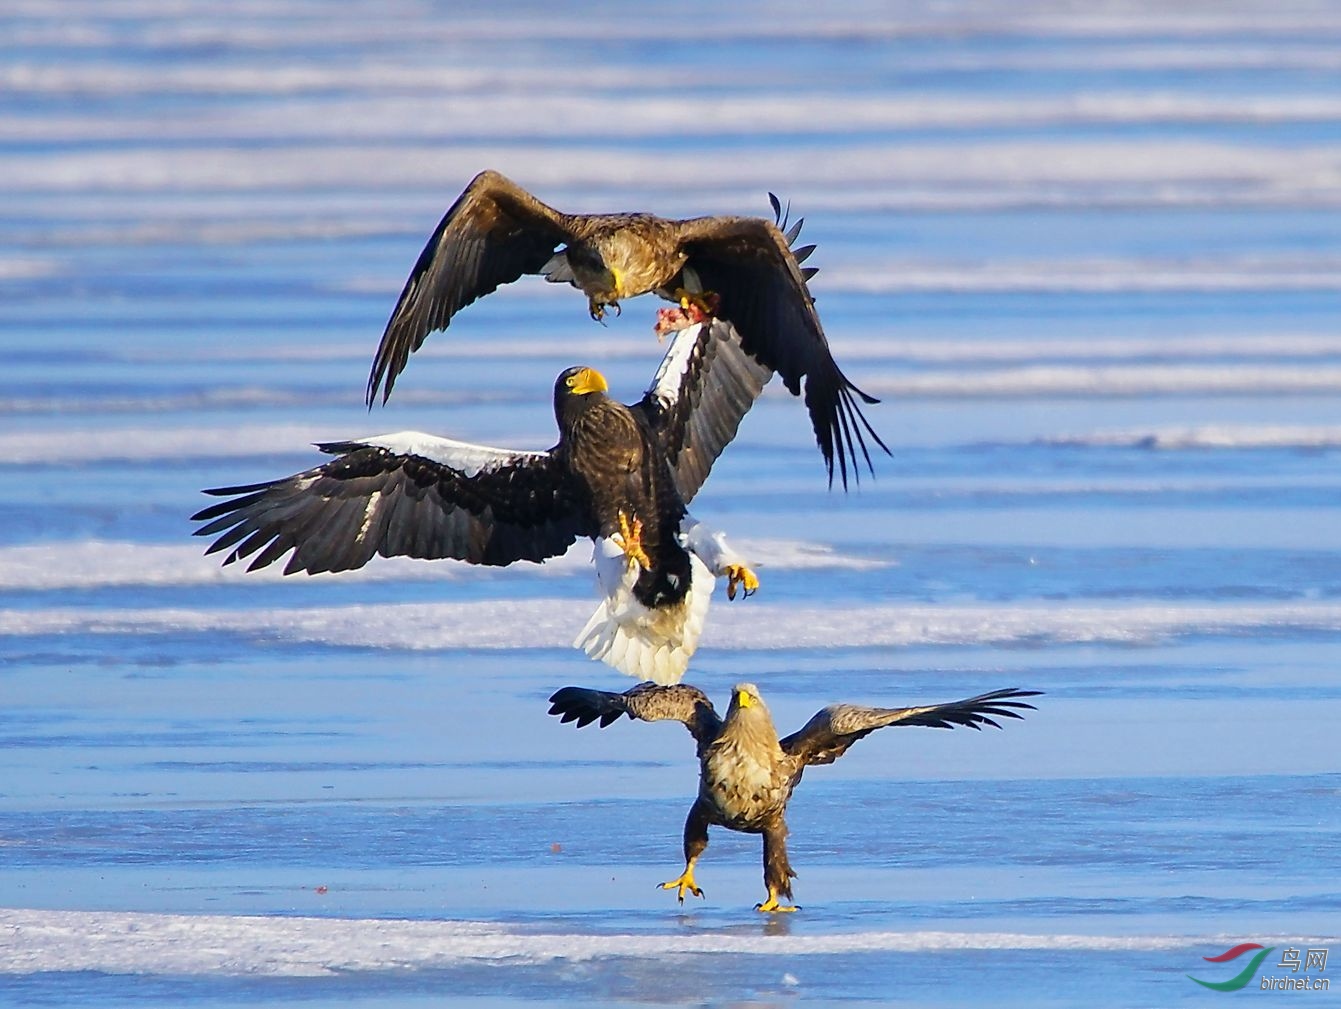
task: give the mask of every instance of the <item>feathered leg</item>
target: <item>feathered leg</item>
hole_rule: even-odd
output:
[[[739,588],[743,586],[745,599],[751,596],[760,586],[759,579],[744,557],[737,553],[727,542],[724,534],[701,523],[690,515],[686,515],[682,521],[680,534],[683,546],[700,558],[714,575],[728,577],[727,595],[729,600],[735,600]]]
[[[788,860],[785,841],[788,831],[784,820],[779,816],[763,831],[763,858],[764,880],[768,893],[767,901],[755,906],[759,912],[793,912],[798,910],[797,906],[779,904],[779,895],[792,899],[791,879],[796,876]]]
[[[686,865],[682,874],[676,879],[659,884],[661,889],[676,889],[679,903],[683,904],[686,890],[698,897],[703,898],[703,892],[696,884],[693,872],[694,865],[708,845],[708,828],[709,822],[706,810],[701,800],[696,800],[687,817],[684,828],[683,848]]]

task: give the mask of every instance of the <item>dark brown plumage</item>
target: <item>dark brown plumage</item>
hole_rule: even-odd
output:
[[[229,499],[199,512],[192,519],[206,523],[196,535],[219,535],[208,552],[231,548],[226,564],[257,554],[248,569],[267,566],[293,548],[285,573],[335,571],[361,567],[376,553],[427,558],[449,557],[479,564],[506,565],[519,560],[539,560],[565,552],[578,536],[609,537],[622,533],[621,524],[639,523],[641,547],[652,562],[633,590],[645,605],[656,606],[682,599],[690,581],[690,562],[675,534],[686,509],[645,406],[628,407],[609,397],[605,378],[593,369],[573,366],[556,379],[553,399],[560,440],[549,452],[506,452],[413,434],[319,446],[337,459],[283,480],[206,491]],[[482,451],[498,453],[481,461],[471,456]]]
[[[361,567],[376,555],[458,559],[485,566],[544,560],[564,553],[580,536],[597,541],[597,571],[606,600],[574,644],[628,674],[670,683],[679,678],[697,644],[715,575],[727,575],[730,598],[742,582],[748,595],[759,583],[745,561],[688,517],[686,508],[765,379],[731,339],[710,337],[716,321],[678,332],[652,385],[640,401],[627,407],[608,396],[605,378],[592,368],[572,367],[558,376],[553,395],[559,442],[547,452],[497,449],[411,432],[320,445],[336,459],[284,479],[206,491],[228,499],[196,513],[197,534],[216,537],[207,552],[227,551],[224,564],[252,557],[249,571],[270,565],[292,550],[284,574],[342,571]]]
[[[676,891],[681,904],[686,892],[703,896],[694,879],[693,867],[707,846],[709,825],[763,835],[764,879],[768,894],[758,911],[795,911],[796,907],[779,903],[779,897],[792,898],[790,879],[795,876],[787,857],[785,812],[789,800],[807,765],[832,763],[856,741],[879,728],[894,725],[916,725],[942,728],[1000,726],[995,718],[1021,718],[1020,710],[1032,710],[1034,706],[1019,699],[1040,695],[1038,691],[1003,689],[944,704],[892,709],[840,704],[823,708],[798,731],[779,740],[768,710],[753,683],[736,684],[725,720],[719,717],[705,693],[690,685],[659,686],[644,682],[621,694],[568,686],[551,695],[549,713],[582,727],[595,720],[604,728],[622,716],[645,721],[671,720],[683,723],[696,741],[700,768],[700,789],[684,827],[685,869],[679,878],[660,885]]]
[[[555,210],[497,172],[485,170],[473,180],[443,217],[418,259],[392,313],[374,359],[367,388],[369,406],[380,393],[384,403],[410,356],[432,331],[446,328],[456,311],[526,274],[546,274],[551,281],[571,283],[587,294],[591,313],[597,319],[624,299],[653,291],[676,302],[685,294],[713,293],[717,298],[716,314],[734,324],[746,352],[763,367],[779,373],[794,396],[803,393],[831,483],[836,459],[842,483],[846,487],[849,462],[856,478],[859,453],[870,468],[865,434],[888,451],[861,412],[858,401],[877,402],[855,387],[835,364],[806,283],[815,270],[800,266],[814,248],[792,249],[801,221],[787,231],[777,199],[771,197],[779,220],[724,216],[671,220],[642,213],[571,215]]]

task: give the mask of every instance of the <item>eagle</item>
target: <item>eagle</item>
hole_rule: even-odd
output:
[[[678,680],[697,646],[716,575],[728,577],[727,597],[752,594],[760,583],[747,561],[730,547],[723,535],[694,520],[686,508],[768,376],[740,348],[718,319],[679,331],[644,398],[630,406],[609,397],[606,377],[592,367],[572,366],[557,376],[553,395],[559,442],[545,452],[494,448],[411,431],[319,444],[334,460],[282,479],[204,491],[227,499],[195,513],[196,535],[216,536],[206,553],[226,551],[225,565],[254,556],[247,570],[267,567],[291,551],[284,574],[330,572],[360,568],[376,555],[458,559],[480,565],[505,565],[560,556],[580,537],[592,538],[602,602],[573,644],[627,674],[666,683]]]
[[[787,859],[785,810],[806,766],[832,763],[855,742],[879,728],[896,725],[930,726],[938,728],[1000,726],[996,718],[1021,718],[1020,710],[1035,708],[1022,700],[1042,692],[1008,688],[949,703],[903,708],[881,708],[833,704],[816,713],[800,730],[780,739],[757,687],[749,682],[734,685],[726,717],[722,720],[703,691],[686,683],[664,686],[646,682],[620,693],[569,686],[551,695],[549,713],[581,727],[597,720],[603,729],[626,714],[632,720],[682,722],[696,741],[700,770],[699,792],[684,825],[683,846],[685,867],[680,877],[658,885],[663,889],[674,889],[682,905],[686,893],[704,896],[694,877],[694,866],[707,847],[709,825],[762,835],[763,873],[768,897],[755,908],[762,912],[790,912],[798,909],[779,898],[792,899],[791,879],[796,875]]]
[[[788,229],[779,200],[770,193],[776,219],[717,215],[675,221],[645,213],[567,214],[554,209],[495,170],[478,173],[445,214],[422,251],[396,303],[374,357],[366,392],[370,408],[380,394],[384,404],[411,354],[421,346],[430,332],[447,328],[456,311],[526,274],[543,274],[552,282],[568,282],[587,294],[590,315],[598,320],[625,300],[651,291],[695,312],[694,322],[714,313],[734,324],[751,359],[781,377],[792,395],[803,395],[832,486],[835,460],[845,489],[849,465],[859,479],[858,449],[868,469],[872,468],[865,435],[889,451],[862,413],[858,401],[877,402],[850,382],[834,361],[806,282],[816,270],[800,266],[815,247],[791,248],[803,221]]]

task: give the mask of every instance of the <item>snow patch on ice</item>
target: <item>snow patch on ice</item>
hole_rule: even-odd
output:
[[[1328,256],[1279,260],[1269,257],[1215,260],[1162,260],[1156,257],[1136,259],[1068,259],[1064,261],[1008,261],[931,264],[917,260],[842,263],[833,271],[839,274],[831,285],[837,289],[867,293],[888,293],[901,291],[1100,293],[1139,291],[1167,292],[1176,291],[1336,290],[1341,287],[1341,263]]]
[[[790,178],[792,198],[809,212],[842,208],[867,212],[897,208],[966,208],[1069,205],[1313,205],[1319,208],[1341,204],[1341,146],[1322,143],[1275,148],[1161,137],[1153,140],[993,139],[968,142],[911,141],[866,143],[834,140],[825,158],[815,158],[810,147],[780,148],[760,138],[766,157],[704,158],[699,147],[642,151],[619,145],[566,151],[539,142],[513,143],[501,137],[444,145],[413,137],[366,145],[341,137],[302,146],[277,146],[261,160],[246,146],[219,140],[191,144],[35,154],[6,162],[6,183],[16,194],[104,194],[102,210],[90,209],[92,218],[120,216],[126,196],[158,193],[178,200],[197,217],[210,215],[218,194],[232,195],[240,213],[261,219],[271,214],[274,191],[358,190],[442,192],[445,179],[464,185],[484,164],[493,166],[549,200],[569,194],[621,193],[621,202],[635,204],[673,192],[704,211],[742,210],[740,200],[766,191],[772,179]],[[1323,258],[1302,268],[1314,282],[1334,289]],[[1029,269],[1028,284],[1047,283],[1046,269]],[[1181,270],[1174,264],[1176,285],[1179,273],[1207,276],[1204,265]],[[1246,262],[1231,272],[1256,286]],[[588,194],[564,209],[588,210]],[[1147,283],[1159,283],[1153,271],[1143,271]],[[1288,282],[1289,270],[1273,267]],[[1209,275],[1226,272],[1215,265]]]
[[[1243,604],[1172,604],[1164,602],[1066,605],[1057,603],[851,606],[843,609],[766,604],[755,598],[745,605],[719,608],[702,644],[731,650],[960,645],[1060,645],[1084,643],[1146,645],[1189,636],[1243,637],[1278,631],[1296,634],[1341,632],[1341,604],[1326,602]],[[0,609],[0,636],[71,634],[148,635],[171,633],[230,633],[261,640],[286,640],[345,646],[415,650],[552,648],[566,646],[588,616],[589,602],[564,598],[440,603],[411,603],[241,611],[182,608],[92,610],[84,608]]]
[[[843,360],[993,363],[1062,359],[1071,361],[1138,359],[1167,361],[1245,357],[1275,360],[1341,357],[1341,334],[1267,332],[1180,335],[1099,337],[1088,334],[1047,339],[999,337],[988,339],[902,336],[884,333],[877,337],[845,334],[841,341]],[[607,333],[578,338],[565,334],[560,352],[552,335],[528,337],[491,335],[488,341],[432,340],[415,352],[417,359],[471,360],[512,359],[537,360],[556,357],[646,360],[649,348],[625,332],[612,329]],[[198,346],[183,344],[149,348],[109,349],[104,353],[121,361],[164,363],[212,361],[297,363],[365,360],[369,351],[365,343],[328,341],[317,344],[258,343],[254,345]],[[509,288],[509,296],[555,297],[567,302],[570,292],[550,285],[523,282]],[[366,289],[393,293],[398,278],[383,278]]]
[[[1289,359],[1341,358],[1341,337],[1335,334],[1267,332],[1178,335],[1147,337],[1132,334],[1108,338],[1082,334],[1047,339],[1002,337],[991,339],[881,336],[877,338],[848,335],[842,340],[843,358],[864,360],[921,361],[933,363],[1023,363],[1043,361],[1102,361],[1121,360],[1151,362],[1198,361],[1222,363],[1235,358],[1265,359],[1274,363]]]
[[[1245,364],[1221,365],[1158,365],[1096,366],[1043,365],[1031,367],[936,372],[866,377],[861,385],[872,394],[896,397],[1005,397],[1047,395],[1121,396],[1194,394],[1248,395],[1341,392],[1341,366],[1312,367]]]
[[[1159,450],[1286,448],[1319,450],[1341,447],[1341,427],[1276,425],[1259,426],[1207,425],[1207,426],[1121,431],[1096,432],[1087,434],[1065,435],[1042,439],[1043,444],[1085,447],[1094,446],[1132,447]]]
[[[199,458],[232,458],[311,450],[316,462],[324,458],[312,447],[317,441],[328,440],[330,431],[307,425],[257,425],[247,426],[128,428],[89,427],[73,430],[0,433],[0,464],[74,464],[115,461],[142,462],[164,459]]]
[[[403,971],[442,968],[468,961],[516,964],[615,958],[649,959],[717,953],[792,957],[860,953],[971,950],[1157,951],[1227,946],[1238,936],[1033,934],[1013,932],[875,931],[819,935],[761,935],[725,931],[688,934],[591,934],[530,932],[485,922],[190,915],[152,913],[0,909],[0,935],[4,936],[0,973],[14,975],[75,971],[151,975],[233,975],[311,977],[354,971]],[[1337,939],[1323,936],[1316,944],[1336,943]]]
[[[259,579],[275,582],[284,579],[282,562],[248,573],[244,562],[223,567],[220,555],[205,556],[206,539],[193,544],[158,544],[95,540],[31,544],[0,548],[0,591],[22,591],[140,586],[148,587],[243,584]],[[751,557],[766,558],[759,570],[870,570],[890,566],[895,562],[843,553],[828,545],[799,541],[758,539],[740,541],[739,546]],[[362,569],[312,577],[350,582],[445,581],[480,577],[480,571],[464,563],[380,557]],[[591,574],[591,545],[582,540],[563,555],[539,564],[525,564],[526,574],[567,577]]]
[[[50,258],[30,256],[0,256],[0,280],[26,280],[53,276],[57,274],[60,268],[57,261]]]
[[[1341,99],[1323,94],[1221,96],[1139,92],[996,97],[877,94],[775,94],[725,90],[710,107],[648,92],[649,79],[619,81],[632,72],[605,71],[611,90],[565,91],[538,74],[523,74],[514,79],[477,71],[447,74],[440,68],[388,67],[388,77],[359,88],[359,78],[373,78],[367,66],[353,76],[291,68],[223,71],[171,65],[138,73],[120,67],[46,68],[20,76],[12,71],[0,80],[21,85],[16,90],[49,98],[100,89],[132,97],[154,89],[201,92],[215,83],[224,94],[261,93],[286,100],[236,103],[202,117],[197,110],[98,118],[69,112],[53,116],[0,115],[0,139],[14,141],[140,141],[149,136],[168,150],[187,142],[228,140],[302,142],[366,139],[430,140],[442,135],[441,109],[447,94],[469,92],[469,100],[456,102],[451,113],[454,135],[476,139],[569,138],[576,132],[608,138],[646,138],[673,134],[765,139],[782,134],[831,134],[869,131],[1033,128],[1084,125],[1329,122],[1341,119]],[[336,78],[339,89],[313,95],[325,76]]]

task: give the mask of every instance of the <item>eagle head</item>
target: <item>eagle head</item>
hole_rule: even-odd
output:
[[[740,683],[733,686],[730,707],[734,709],[740,709],[759,708],[766,712],[767,709],[760,695],[758,688],[752,683]]]
[[[557,378],[554,391],[554,402],[555,414],[561,430],[568,430],[578,417],[584,414],[588,407],[603,399],[609,387],[605,377],[597,370],[584,366],[575,366],[565,370]]]
[[[751,752],[764,753],[776,750],[778,743],[778,737],[768,708],[761,697],[757,687],[751,683],[739,683],[732,687],[731,701],[724,721],[722,736],[748,748]]]
[[[584,366],[575,366],[567,369],[560,374],[556,382],[555,391],[556,400],[571,396],[583,396],[595,393],[606,393],[609,388],[607,380],[598,370]]]

